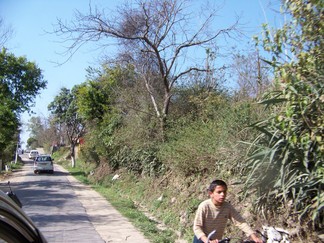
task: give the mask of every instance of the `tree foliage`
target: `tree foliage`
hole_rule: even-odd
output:
[[[273,32],[264,26],[264,37],[262,41],[263,47],[272,54],[272,60],[268,62],[274,67],[277,82],[274,90],[266,95],[261,103],[267,105],[272,113],[270,118],[254,125],[262,132],[254,145],[254,153],[251,157],[251,172],[247,184],[249,188],[257,187],[259,192],[258,206],[262,208],[272,202],[275,210],[280,206],[290,213],[298,215],[300,224],[311,221],[316,228],[323,226],[324,198],[324,146],[323,133],[324,122],[323,107],[324,97],[323,40],[324,28],[323,1],[288,0],[283,6],[287,13],[291,14],[291,20],[280,29]]]
[[[18,118],[5,102],[5,103],[0,104],[0,155],[1,155],[0,159],[5,159],[3,156],[2,158],[3,152],[13,139],[16,140],[15,136],[14,135],[18,129],[20,123],[19,122]],[[3,99],[2,94],[0,94],[0,97],[1,101],[4,102],[4,97]]]
[[[77,96],[78,110],[79,114],[87,120],[87,134],[85,138],[82,155],[89,161],[106,161],[109,157],[108,164],[115,169],[124,166],[134,171],[138,172],[142,170],[143,164],[138,159],[143,149],[143,154],[147,154],[145,150],[146,144],[154,140],[151,129],[148,125],[149,123],[147,108],[148,104],[147,98],[143,96],[135,81],[138,77],[131,66],[109,65],[103,64],[101,70],[89,70],[89,79],[79,87]],[[136,167],[134,161],[140,162]],[[121,155],[126,157],[121,159]]]
[[[133,88],[135,74],[133,68],[129,67],[130,66],[123,67],[119,65],[114,65],[102,64],[101,69],[88,69],[88,80],[78,88],[77,97],[78,111],[83,117],[89,121],[93,121],[102,122],[105,114],[112,112],[113,109],[118,109],[125,112],[131,102],[129,102],[133,97],[139,95]]]
[[[20,114],[25,111],[30,111],[30,107],[34,104],[35,99],[39,92],[46,87],[46,81],[44,81],[41,71],[34,62],[30,62],[24,57],[17,57],[3,48],[0,53],[0,116],[1,120],[0,133],[0,152],[1,157],[7,145],[8,146],[15,140],[14,144],[18,143],[20,120]],[[15,146],[10,146],[14,149],[15,149]]]
[[[55,123],[59,126],[63,126],[65,130],[64,130],[69,141],[71,150],[70,151],[72,167],[75,167],[75,147],[79,140],[83,135],[85,131],[85,125],[83,119],[78,112],[77,99],[77,93],[79,86],[75,86],[72,90],[66,88],[62,88],[60,92],[48,106],[48,110],[52,113]]]
[[[30,110],[30,106],[33,105],[36,97],[40,92],[40,90],[46,87],[47,82],[43,80],[41,69],[39,69],[35,63],[29,61],[24,57],[16,57],[12,54],[8,53],[6,49],[2,49],[0,53],[0,90],[3,98],[6,98],[8,103],[6,103],[12,111],[18,114],[26,111]],[[5,102],[1,102],[2,104]]]

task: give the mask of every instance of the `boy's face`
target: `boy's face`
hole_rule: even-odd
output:
[[[218,206],[222,205],[225,200],[227,191],[227,188],[224,186],[216,186],[215,190],[213,192],[209,192],[210,197],[214,205]]]

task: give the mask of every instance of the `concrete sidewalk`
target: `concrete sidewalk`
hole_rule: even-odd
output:
[[[73,189],[79,200],[82,204],[85,209],[89,218],[95,229],[99,234],[105,242],[121,242],[144,243],[150,243],[141,232],[140,232],[124,217],[104,198],[90,187],[81,183],[71,175],[66,176],[70,182]],[[58,171],[67,172],[63,167],[59,165],[55,165],[55,170]]]

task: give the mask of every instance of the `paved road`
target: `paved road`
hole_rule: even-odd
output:
[[[24,155],[25,165],[22,171],[13,173],[16,174],[10,180],[13,189],[20,199],[23,204],[23,209],[32,219],[42,232],[49,243],[60,242],[60,243],[67,242],[89,242],[93,243],[112,242],[126,242],[145,243],[149,242],[141,233],[137,231],[129,221],[123,217],[102,197],[96,192],[90,188],[81,184],[60,166],[55,165],[53,175],[49,174],[34,174],[32,168],[32,163]]]

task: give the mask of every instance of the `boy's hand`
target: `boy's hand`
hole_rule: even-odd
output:
[[[258,236],[257,238],[257,235],[253,233],[251,236],[250,236],[255,243],[263,243],[263,239],[262,241]]]
[[[208,242],[208,238],[205,236],[203,236],[199,239],[202,241],[206,243],[218,243],[219,241],[217,239],[213,240],[209,240]]]

